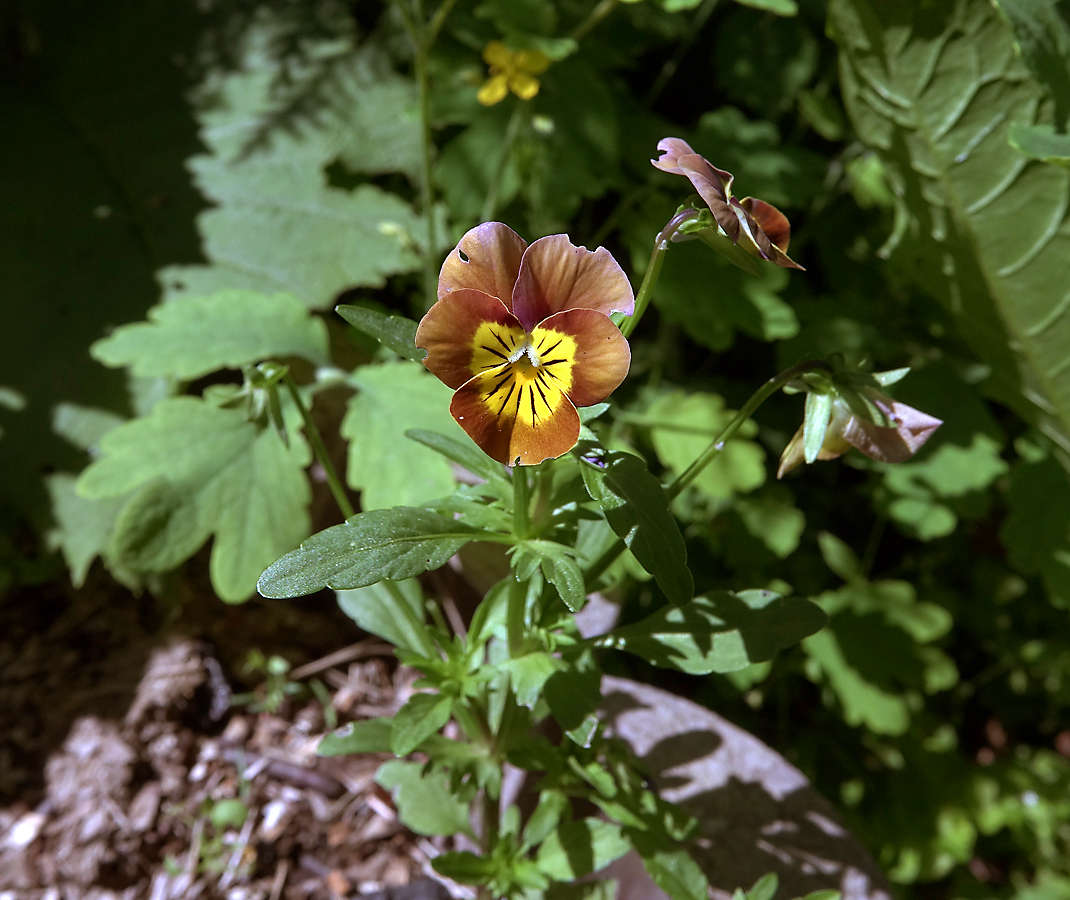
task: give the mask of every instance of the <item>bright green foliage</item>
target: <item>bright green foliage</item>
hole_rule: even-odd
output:
[[[384,345],[405,359],[422,360],[427,352],[415,346],[415,337],[418,324],[412,320],[401,316],[390,315],[365,307],[349,305],[339,305],[335,311],[348,322],[360,330],[376,338]]]
[[[1070,367],[1065,349],[1070,343],[1070,306],[1066,304],[1065,262],[1070,256],[1070,169],[1023,158],[1007,140],[1012,124],[1050,124],[1056,109],[1045,87],[1033,80],[1013,48],[1011,29],[986,0],[967,0],[912,9],[912,3],[836,0],[830,7],[830,26],[843,51],[841,71],[846,104],[861,138],[880,152],[900,196],[897,229],[888,249],[901,267],[945,304],[965,340],[993,369],[985,389],[1041,428],[1059,446],[1070,467]]]
[[[376,775],[376,782],[391,793],[398,811],[399,821],[418,834],[429,835],[449,835],[457,833],[471,833],[468,804],[458,800],[450,790],[447,777],[443,772],[424,773],[422,764],[414,762],[392,761],[381,766]]]
[[[384,639],[401,649],[427,655],[431,650],[431,646],[422,628],[424,621],[424,597],[418,581],[411,578],[398,582],[382,581],[367,586],[338,591],[338,605],[361,629]]]
[[[123,508],[111,539],[111,548],[121,553],[116,562],[145,572],[165,571],[214,536],[210,570],[214,589],[227,602],[238,602],[249,597],[264,566],[307,534],[309,490],[302,470],[310,458],[306,445],[295,438],[287,450],[275,434],[248,421],[240,410],[221,409],[191,397],[177,397],[159,402],[148,417],[128,422],[109,431],[99,443],[103,457],[90,465],[79,479],[77,493],[88,499],[118,497],[130,491],[138,491]]]
[[[539,848],[536,860],[540,870],[550,877],[560,881],[571,881],[600,870],[632,849],[631,844],[622,834],[620,826],[595,819],[581,819],[565,823],[549,834]]]
[[[601,645],[631,652],[658,666],[675,668],[690,674],[728,673],[771,658],[780,650],[793,645],[822,628],[827,620],[819,608],[805,600],[784,598],[770,591],[745,591],[736,594],[722,591],[698,597],[682,608],[659,612],[637,623],[616,629],[598,641]]]
[[[349,441],[347,479],[350,486],[360,491],[363,509],[379,509],[397,505],[413,505],[447,495],[453,490],[455,484],[448,462],[417,442],[404,437],[408,429],[419,428],[435,431],[470,445],[470,441],[449,413],[450,390],[415,362],[400,361],[359,368],[350,381],[358,391],[351,399],[340,431]]]
[[[190,381],[223,368],[236,368],[274,357],[298,356],[320,365],[328,363],[327,332],[321,320],[311,317],[301,303],[289,295],[264,296],[251,291],[227,290],[205,297],[186,297],[154,307],[148,311],[148,321],[123,326],[91,348],[94,358],[111,367],[128,367],[135,376],[169,376]]]
[[[643,422],[650,425],[652,442],[661,462],[675,474],[681,474],[732,419],[734,411],[725,409],[724,399],[715,394],[674,392],[656,398],[648,408]],[[713,500],[726,500],[734,493],[745,493],[759,487],[766,479],[765,453],[759,445],[748,439],[758,432],[753,423],[746,423],[739,433],[739,437],[726,445],[723,451],[695,480],[694,487]]]

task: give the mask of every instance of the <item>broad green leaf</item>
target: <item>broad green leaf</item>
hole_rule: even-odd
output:
[[[575,612],[582,608],[586,601],[586,589],[584,577],[572,549],[552,541],[528,540],[517,546],[529,554],[532,563],[538,561],[543,575],[556,589],[569,610]],[[518,577],[522,579],[530,578],[530,573],[521,574],[521,568],[517,566]]]
[[[200,104],[201,137],[209,152],[188,161],[197,187],[215,206],[198,217],[204,253],[212,265],[170,266],[158,275],[167,297],[210,294],[225,288],[244,288],[270,294],[288,292],[312,309],[328,308],[343,291],[360,286],[381,287],[388,276],[415,269],[420,264],[416,246],[426,243],[426,228],[405,201],[368,183],[349,190],[328,183],[327,167],[341,158],[345,169],[364,172],[418,171],[420,133],[412,83],[400,78],[370,41],[362,50],[339,54],[340,46],[310,37],[307,53],[333,55],[330,77],[315,82],[315,66],[294,75],[289,94],[298,107],[279,116],[277,24],[264,14],[242,39],[240,67],[212,74],[201,95],[206,100]]]
[[[370,308],[351,305],[339,305],[334,309],[341,317],[355,327],[378,340],[385,346],[406,359],[421,361],[426,355],[426,351],[415,346],[415,339],[418,323],[403,316],[387,314]]]
[[[888,247],[894,261],[949,309],[967,343],[993,369],[984,389],[1036,425],[1060,447],[1062,463],[1070,467],[1070,306],[1067,302],[1065,271],[1070,252],[1070,169],[1025,159],[1008,142],[1012,126],[1052,125],[1055,109],[1046,87],[1037,81],[1015,53],[1015,35],[990,2],[973,0],[915,6],[904,2],[834,0],[829,9],[829,26],[840,46],[842,92],[859,137],[881,154],[900,200],[896,231]]]
[[[697,392],[672,391],[657,398],[647,410],[642,423],[649,425],[655,450],[660,461],[675,474],[681,474],[700,455],[731,420],[735,411],[726,409],[721,396]],[[744,424],[737,434],[696,478],[694,487],[713,499],[726,499],[737,493],[746,493],[763,484],[766,478],[764,449],[751,439],[757,434],[757,427],[752,421]]]
[[[292,296],[284,294],[269,296],[250,291],[228,290],[205,297],[186,297],[158,305],[149,310],[146,321],[121,326],[109,336],[93,344],[90,350],[95,359],[110,367],[129,367],[134,375],[141,377],[171,376],[184,380],[192,380],[223,368],[236,368],[274,357],[299,356],[321,366],[329,362],[326,329],[322,321],[309,315],[308,309]]]
[[[1056,121],[1062,128],[1070,123],[1070,25],[1064,9],[1060,10],[1058,3],[1050,0],[994,0],[994,4],[1005,16],[1013,29],[1016,49],[1042,85],[1046,86],[1056,104]]]
[[[482,857],[468,851],[449,851],[438,855],[432,861],[432,866],[436,872],[461,884],[482,885],[491,880],[498,871],[499,863],[496,859],[489,857]]]
[[[1016,124],[1011,127],[1009,137],[1012,146],[1029,159],[1038,160],[1066,167],[1070,165],[1070,134],[1056,134],[1052,125],[1027,126]]]
[[[469,804],[460,800],[450,791],[448,774],[441,771],[425,773],[423,764],[396,760],[385,763],[379,769],[374,780],[392,794],[400,822],[415,832],[424,835],[454,835],[458,833],[472,834],[469,822]]]
[[[779,650],[792,646],[823,627],[828,619],[820,608],[801,598],[788,599],[769,591],[753,590],[736,593],[721,591],[698,597],[682,608],[663,610],[637,623],[619,628],[598,639],[598,645],[631,652],[660,667],[673,668],[692,674],[726,673],[772,658]]]
[[[637,847],[644,865],[653,882],[673,900],[706,900],[709,892],[709,883],[699,866],[685,850],[653,850],[645,848],[640,841]]]
[[[584,723],[595,711],[601,699],[601,670],[591,652],[587,650],[575,660],[569,662],[567,667],[552,674],[545,683],[543,695],[555,720],[566,733],[571,733],[577,729],[585,730]]]
[[[560,881],[573,881],[600,870],[632,849],[631,843],[623,834],[619,825],[594,819],[580,819],[562,824],[548,835],[539,848],[536,858],[539,869],[551,878]]]
[[[106,434],[99,444],[104,457],[90,464],[78,480],[77,491],[86,498],[116,497],[160,479],[172,489],[168,515],[155,519],[155,528],[167,530],[175,517],[180,517],[186,546],[198,546],[214,535],[210,566],[212,584],[219,596],[228,602],[241,602],[253,592],[260,570],[307,534],[310,492],[304,470],[311,457],[303,440],[296,438],[287,450],[272,430],[264,430],[249,422],[240,410],[218,408],[191,397],[177,397],[160,401],[148,416],[125,423]],[[141,547],[155,538],[145,530],[145,517],[131,517],[130,526],[140,529],[135,542]],[[112,545],[124,546],[124,535],[112,535]]]
[[[774,873],[770,872],[760,878],[747,892],[747,900],[774,900],[778,887],[778,876]]]
[[[360,367],[352,375],[351,382],[358,390],[351,400],[340,431],[349,441],[347,480],[350,487],[361,491],[362,507],[367,510],[402,505],[417,505],[450,493],[456,485],[448,462],[430,449],[405,437],[405,431],[414,428],[430,429],[470,444],[470,440],[449,413],[451,390],[416,362],[398,361]]]
[[[390,739],[393,720],[388,718],[376,718],[353,722],[344,727],[324,736],[317,748],[317,754],[321,756],[332,756],[371,753],[390,753]]]
[[[1061,608],[1070,609],[1070,481],[1052,457],[1018,462],[1011,470],[1008,500],[1010,511],[1002,526],[1001,537],[1013,565],[1023,573],[1041,577],[1053,602]]]
[[[59,403],[53,413],[53,430],[75,446],[95,456],[99,455],[99,443],[106,434],[126,421],[123,417],[109,411],[67,403]]]
[[[565,668],[566,664],[559,659],[544,652],[532,652],[505,661],[499,664],[500,668],[509,673],[517,703],[530,709],[534,707],[539,698],[546,682],[555,673]]]
[[[848,544],[838,537],[827,531],[820,531],[817,536],[820,552],[827,566],[844,581],[850,582],[863,577],[861,561],[855,551]]]
[[[585,487],[602,510],[610,525],[639,561],[654,577],[670,602],[677,606],[687,603],[693,595],[693,582],[686,563],[686,548],[675,519],[670,512],[668,498],[658,480],[651,475],[641,459],[631,454],[620,452],[594,451],[585,458],[581,469]]]
[[[422,625],[425,621],[424,596],[418,580],[411,578],[401,581],[382,581],[362,587],[337,592],[339,607],[362,629],[388,641],[396,647],[426,656],[433,652],[433,647]]]
[[[99,499],[86,499],[76,492],[76,476],[65,473],[57,473],[46,477],[46,485],[50,494],[52,515],[56,525],[47,535],[47,543],[50,549],[61,551],[69,571],[72,585],[77,588],[82,587],[94,559],[105,554],[116,518],[128,499],[124,496]],[[112,571],[118,578],[120,573]]]
[[[302,543],[301,547],[280,558],[262,573],[257,586],[264,597],[279,598],[302,596],[327,587],[341,591],[364,587],[386,579],[399,581],[441,566],[466,543],[479,537],[481,533],[461,523],[425,509],[398,507],[358,514],[340,525],[321,531]]]
[[[204,530],[198,519],[199,510],[196,505],[190,504],[185,490],[160,477],[149,482],[137,489],[124,505],[115,519],[106,555],[123,567],[140,573],[163,572],[170,571],[194,554],[205,540]]]
[[[564,792],[554,789],[540,791],[539,801],[524,827],[521,851],[540,846],[571,808],[570,800]]]
[[[398,711],[394,718],[390,741],[390,749],[397,757],[405,756],[417,749],[426,739],[440,730],[450,718],[451,704],[450,698],[436,693],[416,693]]]
[[[768,496],[752,494],[734,501],[733,509],[743,523],[750,535],[759,540],[778,558],[786,558],[796,550],[805,527],[805,514],[791,503],[774,494]]]

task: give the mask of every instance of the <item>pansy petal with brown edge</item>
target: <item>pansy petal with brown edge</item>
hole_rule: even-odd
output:
[[[534,465],[568,452],[578,441],[580,422],[575,406],[542,368],[533,366],[525,355],[516,363],[475,376],[455,392],[450,409],[455,419],[481,449],[495,460],[507,465]]]
[[[790,224],[786,216],[771,204],[756,198],[748,197],[739,202],[732,201],[733,205],[740,207],[758,228],[753,239],[762,257],[784,268],[794,268],[805,272],[804,268],[796,263],[786,255],[790,240]],[[762,240],[763,234],[767,240]]]
[[[606,313],[620,312],[630,316],[634,311],[634,297],[629,281],[618,263],[605,248],[600,247],[594,251],[573,245],[565,234],[541,238],[532,243],[524,253],[513,294],[512,311],[529,331],[546,317],[565,310],[582,308]]]
[[[617,388],[627,375],[630,364],[630,349],[627,341],[610,319],[602,313],[587,309],[575,309],[556,314],[542,321],[532,332],[533,346],[539,358],[539,368],[546,370],[576,406],[588,406],[602,401]]]
[[[890,463],[903,462],[914,455],[942,423],[942,421],[905,404],[893,401],[879,404],[886,415],[896,423],[894,427],[882,427],[853,415],[843,431],[843,439],[872,459]]]
[[[497,298],[511,310],[513,288],[521,267],[521,262],[527,243],[509,227],[499,222],[489,222],[470,229],[447,257],[441,268],[437,293],[440,299],[452,292],[465,289],[474,289]]]
[[[418,325],[415,340],[416,346],[429,351],[423,362],[425,367],[451,388],[457,389],[479,372],[505,363],[518,345],[522,345],[526,335],[520,324],[499,299],[477,290],[461,289],[452,292],[434,304]]]

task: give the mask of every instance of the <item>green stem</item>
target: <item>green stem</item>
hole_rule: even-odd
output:
[[[807,372],[817,370],[830,371],[829,366],[821,360],[811,360],[789,368],[770,379],[755,392],[728,424],[691,465],[666,488],[666,492],[671,500],[679,495],[723,449],[725,444],[752,415],[765,400],[783,386]]]
[[[626,338],[631,336],[649,304],[664,261],[664,255],[673,237],[681,227],[696,218],[699,214],[696,209],[686,208],[673,216],[655,239],[652,255],[636,298],[633,314],[621,324],[620,330]]]
[[[590,13],[571,33],[570,37],[577,42],[581,40],[614,10],[620,0],[601,0]]]
[[[506,616],[507,634],[510,656],[515,658],[522,654],[526,632],[526,613],[529,587],[529,583],[517,581],[514,574],[514,578],[508,589]]]
[[[497,206],[501,184],[516,137],[518,133],[525,102],[517,98],[502,142],[501,153],[491,180],[486,198],[480,214],[480,220],[484,222],[492,220]]]
[[[424,255],[424,272],[425,290],[428,303],[432,303],[437,295],[437,273],[435,263],[437,239],[434,217],[432,180],[432,161],[433,149],[430,120],[429,81],[427,66],[427,48],[422,41],[415,41],[415,66],[421,127],[421,209],[426,222],[426,245]]]
[[[811,360],[791,367],[770,379],[755,392],[743,407],[694,462],[678,477],[666,487],[666,493],[671,500],[680,494],[723,449],[724,445],[753,414],[762,403],[777,390],[807,372],[816,370],[829,371],[829,366],[821,360]],[[618,539],[599,556],[584,572],[586,585],[591,586],[618,557],[624,550],[626,545],[622,539]]]
[[[512,469],[512,478],[514,491],[513,504],[513,532],[517,541],[527,540],[530,526],[529,517],[529,486],[526,468],[518,465]]]
[[[302,398],[295,382],[290,374],[286,373],[283,377],[283,382],[300,413],[305,427],[305,432],[317,460],[325,472],[328,484],[336,502],[345,519],[355,516],[355,511],[348,497],[344,486],[338,475],[330,458],[320,432]]]

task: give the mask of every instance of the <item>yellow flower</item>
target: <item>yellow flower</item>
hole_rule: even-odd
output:
[[[486,45],[482,57],[489,67],[489,78],[479,90],[477,98],[480,103],[487,106],[493,105],[504,99],[510,90],[523,100],[530,100],[538,93],[540,85],[535,76],[546,70],[550,64],[550,59],[540,50],[509,51],[500,41],[493,41]]]

